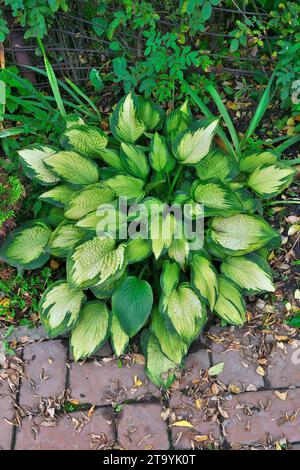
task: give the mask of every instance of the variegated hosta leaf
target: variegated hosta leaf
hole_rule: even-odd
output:
[[[125,245],[121,244],[115,249],[115,241],[108,237],[95,237],[76,246],[73,253],[69,255],[67,263],[68,282],[71,287],[76,287],[85,288],[93,285],[97,283],[103,283],[122,270],[125,265]]]
[[[104,204],[103,206],[100,205],[97,211],[89,214],[76,223],[77,226],[82,228],[88,231],[96,231],[97,235],[109,234],[113,235],[115,234],[117,235],[119,231],[127,227],[127,220],[126,215],[122,213],[113,207],[108,207]],[[114,233],[111,233],[113,231]]]
[[[75,125],[65,131],[62,135],[60,141],[62,147],[67,150],[72,150],[81,154],[87,157],[94,158],[99,156],[99,151],[104,149],[107,144],[107,136],[102,130],[92,126],[84,125]]]
[[[156,385],[163,388],[168,388],[173,383],[176,378],[175,373],[177,369],[176,363],[168,358],[161,350],[158,340],[155,335],[147,330],[143,330],[141,337],[141,341],[142,347],[146,361],[146,373],[150,380]]]
[[[219,293],[217,301],[214,307],[214,312],[222,319],[229,323],[234,325],[241,326],[244,324],[246,316],[246,309],[245,302],[241,293],[240,289],[229,279],[224,276],[219,276]]]
[[[192,116],[189,108],[188,101],[186,101],[178,108],[173,111],[166,117],[165,126],[165,130],[168,140],[171,142],[182,132],[186,130],[191,124],[192,120]]]
[[[280,238],[279,237],[278,233],[264,220],[257,216],[246,214],[238,214],[228,218],[216,217],[211,220],[210,227],[208,231],[208,237],[217,245],[218,245],[229,254],[236,256],[249,253],[265,245],[272,240]]]
[[[137,203],[141,201],[145,195],[144,190],[144,181],[140,179],[130,176],[122,175],[118,175],[114,177],[106,180],[106,184],[112,189],[118,197],[127,197],[129,204]]]
[[[54,231],[52,234],[47,248],[51,255],[58,257],[66,257],[71,249],[85,236],[85,231],[71,223],[66,222],[62,222]]]
[[[76,289],[70,289],[67,283],[63,281],[56,282],[48,288],[43,295],[39,307],[40,317],[44,328],[48,336],[55,336],[60,335],[73,328],[78,319],[80,310],[82,305],[85,301],[86,297],[83,291]]]
[[[123,330],[117,317],[114,313],[112,313],[111,328],[110,332],[111,342],[114,352],[116,356],[119,356],[125,353],[127,347],[130,339],[128,335]]]
[[[134,276],[128,276],[121,284],[114,293],[112,297],[112,310],[116,315],[124,332],[130,337],[134,337],[144,325],[147,320],[152,309],[153,301],[153,296],[152,289],[149,283]]]
[[[21,226],[9,235],[2,244],[0,248],[0,259],[8,263],[13,266],[28,269],[35,269],[40,267],[48,261],[49,255],[46,250],[52,232],[49,227],[42,222],[38,221],[32,221]]]
[[[93,294],[96,298],[102,300],[111,299],[113,293],[123,281],[127,275],[126,270],[122,270],[107,281],[99,283],[89,287],[89,288]]]
[[[39,196],[39,199],[43,201],[58,207],[64,207],[67,202],[72,198],[75,193],[74,192],[74,188],[72,188],[66,185],[59,185],[43,193]]]
[[[92,301],[86,303],[80,312],[79,319],[71,333],[70,342],[71,349],[75,360],[83,359],[93,354],[102,347],[105,342],[107,341],[109,332],[109,312],[105,304],[100,301]]]
[[[258,167],[265,164],[271,164],[276,163],[279,158],[279,156],[276,152],[272,151],[266,151],[264,152],[260,152],[248,155],[242,157],[239,162],[240,170],[244,172],[250,173],[252,172]]]
[[[204,307],[196,293],[190,288],[189,284],[182,284],[168,296],[162,295],[160,302],[160,311],[165,318],[167,318],[182,340],[188,345],[198,336],[203,325],[206,320],[206,315]]]
[[[160,129],[162,125],[164,117],[164,113],[163,109],[159,106],[155,104],[150,101],[146,100],[141,96],[139,96],[138,101],[137,112],[139,120],[143,123],[146,129],[151,132],[157,129]]]
[[[259,200],[253,197],[251,193],[247,190],[244,188],[239,188],[241,189],[236,189],[235,192],[236,195],[240,201],[243,207],[244,211],[252,213],[254,213],[260,210],[261,206],[261,204]]]
[[[281,193],[284,189],[290,185],[292,181],[295,174],[295,170],[290,166],[281,162],[270,165],[266,164],[258,167],[253,172],[248,179],[248,185],[251,189],[262,197],[266,199],[271,198]]]
[[[221,215],[233,215],[239,212],[243,211],[243,206],[232,189],[221,181],[208,181],[206,182],[199,182],[194,185],[193,190],[193,197],[196,202],[204,205],[205,214],[206,216]]]
[[[150,329],[154,334],[158,340],[161,349],[163,353],[171,360],[180,365],[182,362],[183,358],[187,353],[188,348],[186,344],[182,341],[176,331],[168,325],[167,326],[165,322],[157,307],[154,307],[152,314],[152,320],[150,325]]]
[[[185,131],[176,138],[173,145],[173,150],[174,154],[178,161],[182,164],[196,164],[200,162],[208,153],[215,133],[219,122],[219,120],[214,120],[208,125],[200,125],[194,129],[190,128]]]
[[[168,214],[165,216],[162,214],[160,214],[151,218],[150,227],[150,236],[152,244],[152,250],[156,259],[158,259],[164,249],[168,248],[171,244],[173,237],[175,229],[176,222],[174,217],[172,214]]]
[[[225,182],[230,180],[236,177],[239,173],[239,169],[238,164],[236,160],[233,155],[226,154],[221,151],[217,149],[212,149],[196,166],[196,170],[198,177],[202,180],[217,179]]]
[[[120,153],[123,165],[126,171],[135,177],[145,180],[147,178],[149,171],[149,165],[145,154],[143,150],[139,146],[125,143],[121,143],[121,153]]]
[[[65,215],[68,219],[77,220],[81,219],[88,214],[96,210],[102,204],[110,203],[115,199],[115,195],[113,191],[107,187],[101,184],[97,184],[95,185],[91,185],[77,192],[75,196],[68,203],[65,208]]]
[[[20,150],[18,152],[25,175],[31,179],[35,180],[39,183],[46,186],[53,185],[59,182],[59,177],[46,167],[44,163],[45,158],[49,157],[57,152],[56,150],[48,146],[35,145],[30,147]]]
[[[183,270],[185,266],[186,265],[189,253],[189,244],[187,240],[183,237],[181,238],[173,238],[173,239],[168,249],[168,253],[169,257],[175,261],[180,264]]]
[[[247,255],[239,257],[229,257],[224,260],[221,265],[221,270],[224,275],[233,281],[249,295],[252,295],[259,292],[274,292],[275,288],[272,281],[272,274],[269,265],[265,259],[257,254],[252,253]]]
[[[191,279],[192,283],[195,287],[199,293],[202,299],[207,303],[211,310],[212,310],[216,301],[218,293],[218,277],[217,272],[213,265],[205,256],[195,253],[190,264],[191,270]]]
[[[168,149],[165,137],[162,136],[156,132],[153,136],[151,140],[150,147],[150,152],[149,157],[151,165],[154,170],[158,172],[165,171],[167,163],[171,160],[175,163],[175,159],[170,153]]]
[[[98,182],[99,176],[98,166],[91,160],[82,156],[75,152],[71,151],[60,151],[49,157],[44,160],[47,167],[61,179],[67,183],[77,186],[91,184]]]
[[[116,107],[113,112],[110,119],[110,128],[115,138],[121,141],[121,142],[132,143],[136,142],[140,136],[144,133],[145,129],[145,125],[138,119],[137,112],[137,103],[138,105],[137,97],[133,93],[129,93],[126,97],[121,100]]]
[[[166,296],[169,296],[172,292],[173,290],[177,288],[179,282],[180,272],[180,266],[176,263],[171,262],[167,260],[166,260],[163,265],[163,269],[160,280],[160,284],[163,292]]]
[[[75,125],[84,125],[85,123],[83,119],[78,115],[74,113],[75,114],[68,114],[65,118],[65,124],[67,129],[74,126]]]
[[[125,170],[120,156],[118,151],[111,149],[106,148],[106,149],[100,151],[99,153],[103,161],[109,166],[113,168],[122,172]]]
[[[128,241],[126,251],[126,255],[128,264],[139,262],[148,257],[152,254],[152,249],[149,240],[143,239],[139,237],[138,238],[132,239]]]

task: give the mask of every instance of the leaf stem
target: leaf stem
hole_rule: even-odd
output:
[[[169,196],[171,195],[175,187],[179,177],[183,169],[183,165],[180,165],[178,168],[173,180],[171,186],[169,190],[168,195]]]

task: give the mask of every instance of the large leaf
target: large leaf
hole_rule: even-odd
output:
[[[248,179],[248,186],[259,195],[264,198],[271,198],[281,193],[284,189],[290,185],[292,181],[295,174],[295,170],[289,165],[282,163],[277,163],[270,165],[267,164],[260,166],[254,170]]]
[[[144,239],[140,237],[138,237],[128,241],[126,251],[126,255],[128,263],[129,264],[139,262],[148,257],[151,255],[152,251],[151,245],[149,240]]]
[[[101,282],[97,284],[90,286],[89,288],[93,294],[97,299],[104,300],[111,299],[112,296],[114,292],[123,281],[127,275],[126,270],[123,271],[125,272],[121,271],[115,275],[111,278],[104,282]]]
[[[133,93],[129,93],[128,95],[119,102],[112,114],[110,120],[110,128],[115,138],[122,142],[133,143],[142,135],[145,130],[145,125],[138,119],[137,114],[137,98]]]
[[[127,220],[126,215],[116,209],[112,206],[104,204],[98,208],[97,212],[93,212],[89,214],[76,223],[77,226],[89,231],[96,231],[97,234],[101,236],[105,233],[106,234],[112,233],[112,235],[117,234],[119,230],[126,229],[127,227]]]
[[[72,188],[66,185],[59,185],[43,193],[39,196],[39,199],[43,201],[58,207],[64,207],[66,203],[70,201],[74,194],[74,188]]]
[[[120,156],[118,151],[113,149],[104,149],[99,152],[100,155],[103,161],[109,166],[113,168],[122,172],[125,170]]]
[[[149,171],[149,167],[147,159],[145,154],[143,150],[139,146],[130,144],[122,143],[121,146],[121,153],[120,153],[123,165],[127,172],[137,178],[144,180],[147,178]]]
[[[173,238],[173,239],[168,249],[168,253],[169,257],[179,263],[183,270],[185,267],[189,254],[189,244],[183,235],[183,237],[181,238]]]
[[[220,181],[211,181],[213,180],[205,182],[197,182],[193,187],[193,197],[196,202],[204,205],[205,214],[206,216],[219,215],[229,216],[237,213],[243,211],[243,206],[238,198],[230,187]]]
[[[180,338],[174,329],[167,326],[164,319],[160,313],[157,307],[154,307],[152,314],[152,319],[150,327],[151,330],[155,335],[159,342],[161,350],[166,356],[177,364],[181,364],[184,356],[187,354],[188,347]]]
[[[83,291],[76,289],[70,289],[67,283],[63,281],[56,282],[46,290],[41,299],[39,307],[40,317],[44,328],[48,336],[55,336],[60,335],[71,329],[76,323],[78,319],[80,310],[82,305],[85,301],[86,297]]]
[[[152,309],[153,301],[153,295],[151,286],[145,281],[132,276],[126,278],[114,293],[112,297],[112,310],[116,315],[124,332],[130,337],[134,337],[144,325],[147,320]]]
[[[59,182],[59,177],[47,168],[44,163],[44,159],[56,153],[56,150],[48,146],[35,145],[24,149],[18,151],[18,152],[23,169],[26,176],[37,181],[39,183],[43,185],[53,185]]]
[[[49,255],[46,250],[52,231],[47,225],[40,221],[32,221],[21,226],[9,235],[2,244],[0,248],[0,259],[8,263],[13,266],[28,269],[35,269],[44,265],[49,260]]]
[[[198,176],[201,180],[218,179],[225,182],[232,179],[238,175],[239,171],[237,160],[231,154],[227,154],[217,149],[212,149],[196,166],[196,171]]]
[[[246,309],[245,302],[241,293],[240,289],[230,280],[223,276],[219,276],[219,293],[217,301],[214,307],[214,312],[221,318],[227,322],[234,325],[241,326],[243,325],[245,321]]]
[[[218,120],[214,120],[208,125],[199,125],[195,128],[190,128],[179,135],[176,138],[173,145],[173,152],[180,164],[197,164],[208,154],[213,138],[219,122]]]
[[[167,260],[163,263],[163,268],[160,280],[160,284],[163,292],[167,297],[171,294],[173,290],[177,288],[179,282],[180,274],[180,267],[177,263],[173,263]]]
[[[175,161],[174,157],[170,153],[168,149],[165,137],[162,136],[156,132],[153,136],[151,140],[150,147],[150,153],[149,155],[150,163],[153,169],[158,172],[164,171],[166,167],[168,162],[171,160]]]
[[[152,382],[159,387],[168,388],[176,378],[175,373],[177,369],[176,363],[168,358],[161,350],[158,340],[154,334],[146,330],[144,330],[141,336],[141,341],[144,354],[146,358],[146,371],[147,375]]]
[[[111,329],[110,334],[112,346],[114,351],[115,355],[119,356],[125,353],[130,338],[129,337],[123,330],[117,317],[113,312],[112,314]]]
[[[116,249],[114,240],[108,237],[95,237],[76,246],[73,253],[69,255],[67,262],[68,281],[70,286],[84,288],[91,286],[97,283],[103,283],[122,271],[125,266],[125,244],[120,244]]]
[[[75,152],[71,151],[60,151],[51,156],[46,158],[44,161],[47,167],[61,179],[67,183],[76,186],[91,184],[96,183],[99,178],[98,166],[91,160],[82,156]]]
[[[229,257],[224,260],[221,265],[221,271],[236,284],[245,291],[246,294],[251,295],[261,292],[274,292],[275,288],[272,281],[272,274],[269,265],[265,259],[257,254],[252,253],[247,255],[239,257]]]
[[[184,342],[188,345],[198,336],[203,325],[206,319],[205,309],[196,293],[190,288],[189,284],[182,284],[168,296],[164,295],[161,296],[160,305],[160,310],[162,314],[170,323]]]
[[[114,191],[118,197],[127,197],[129,204],[137,203],[141,201],[145,195],[144,190],[144,180],[139,179],[132,176],[118,175],[114,177],[107,180],[106,183],[110,188],[114,190]]]
[[[240,168],[241,171],[250,173],[252,172],[258,167],[265,164],[270,164],[275,163],[279,159],[279,155],[276,152],[272,151],[267,151],[263,152],[260,152],[248,155],[244,155],[240,160],[239,164]]]
[[[65,258],[69,252],[85,235],[85,231],[71,223],[66,222],[62,222],[54,231],[51,236],[47,249],[53,256]]]
[[[165,126],[165,131],[168,138],[171,142],[181,133],[187,129],[191,124],[192,120],[192,116],[188,105],[188,101],[185,101],[179,108],[174,110],[166,117]]]
[[[79,319],[71,334],[70,343],[71,348],[75,361],[85,358],[95,353],[97,350],[101,348],[108,338],[109,330],[109,312],[105,304],[99,300],[86,303],[80,313]]]
[[[115,198],[114,192],[110,189],[101,184],[97,184],[86,187],[77,193],[68,203],[65,208],[65,217],[74,220],[78,220],[82,218],[88,214],[96,210],[102,204],[108,203],[112,202]]]
[[[137,114],[139,119],[144,125],[147,130],[151,132],[152,131],[161,128],[163,121],[164,117],[164,113],[163,109],[159,106],[155,104],[150,101],[146,100],[141,96],[139,96],[138,99]]]
[[[218,292],[218,276],[216,270],[211,262],[204,256],[200,254],[194,254],[194,255],[190,264],[191,270],[191,277],[192,283],[198,291],[200,295],[210,308],[212,310],[217,298]]]
[[[210,227],[208,231],[208,237],[217,245],[221,246],[222,249],[233,256],[237,256],[251,252],[265,245],[272,240],[280,238],[278,234],[269,224],[259,217],[257,216],[246,214],[239,214],[228,218],[218,217],[213,218],[210,223]]]
[[[164,214],[159,214],[151,218],[150,231],[150,236],[152,244],[152,250],[156,259],[161,255],[164,249],[169,248],[173,239],[176,221],[173,215],[168,213],[165,217]]]
[[[81,154],[87,157],[94,158],[99,156],[99,152],[105,148],[107,144],[107,137],[105,133],[101,130],[97,128],[92,126],[82,125],[74,125],[66,130],[62,135],[60,141],[63,148],[67,150],[72,150]]]
[[[240,201],[242,205],[245,212],[255,213],[256,212],[261,212],[261,202],[257,199],[253,197],[251,193],[246,189],[244,188],[234,189],[236,195]]]

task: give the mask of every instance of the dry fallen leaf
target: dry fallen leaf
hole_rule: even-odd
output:
[[[134,386],[137,388],[141,387],[143,385],[142,381],[137,377],[139,376],[134,376]]]
[[[172,426],[180,427],[184,427],[193,428],[194,426],[189,422],[185,420],[181,420],[183,421],[178,421],[172,424]]]
[[[261,376],[265,376],[265,370],[262,368],[264,367],[258,366],[256,370],[256,373]]]
[[[229,389],[229,392],[236,394],[240,393],[241,389],[240,387],[234,384],[229,384],[228,391]]]
[[[208,435],[195,435],[194,437],[193,435],[193,440],[197,442],[203,442],[209,439]]]
[[[199,398],[198,397],[195,401],[196,407],[199,409],[203,408],[202,407],[202,400]]]
[[[288,394],[287,390],[286,392],[274,391],[274,394],[280,399],[284,401],[286,401]]]

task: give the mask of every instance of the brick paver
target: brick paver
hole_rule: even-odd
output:
[[[253,444],[259,441],[264,441],[267,437],[269,433],[275,441],[279,440],[285,437],[291,442],[296,442],[300,441],[300,416],[298,412],[300,408],[300,389],[289,390],[287,396],[282,395],[285,400],[278,398],[273,391],[262,391],[245,393],[233,396],[231,400],[227,401],[224,405],[224,408],[227,412],[230,418],[225,421],[224,425],[227,441],[231,444],[236,443],[248,445]]]
[[[7,423],[5,419],[12,421],[14,416],[14,412],[9,395],[1,393],[1,387],[0,389],[0,450],[9,450],[11,447],[13,428],[13,426]]]
[[[96,409],[89,419],[86,414],[79,412],[74,413],[59,418],[56,426],[50,426],[40,417],[31,420],[27,418],[23,420],[22,427],[17,430],[15,449],[18,450],[81,450],[98,449],[110,447],[114,444],[115,438],[113,409]]]
[[[32,407],[37,407],[40,401],[40,397],[51,397],[60,395],[65,390],[67,365],[67,351],[61,340],[40,342],[27,345],[24,348],[23,358],[26,364],[25,372],[28,379],[23,380],[20,389],[20,402],[21,406]]]
[[[291,345],[277,345],[271,355],[270,361],[270,365],[268,368],[268,373],[267,377],[270,383],[271,387],[289,387],[293,385],[299,387],[300,387],[300,341],[296,341]]]
[[[143,365],[126,363],[124,362],[122,367],[119,367],[119,361],[114,360],[109,362],[87,362],[83,364],[73,362],[70,371],[70,387],[72,394],[72,398],[76,399],[83,403],[87,403],[99,405],[122,402],[129,399],[139,400],[148,399],[153,396],[160,397],[160,390],[148,381],[145,374]]]
[[[119,444],[123,449],[130,450],[149,450],[153,449],[158,450],[165,450],[169,449],[169,443],[166,423],[163,420],[161,416],[162,408],[160,404],[152,403],[145,403],[143,404],[139,404],[123,405],[121,411],[117,417],[117,431]]]

